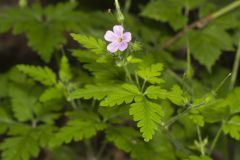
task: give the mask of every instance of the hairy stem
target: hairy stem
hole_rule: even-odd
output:
[[[147,81],[145,80],[144,80],[141,90],[142,94],[143,92]]]
[[[120,4],[119,6],[119,1],[117,0],[115,0],[115,4],[117,15],[117,19],[120,24],[123,24],[124,20],[124,16],[121,11]]]
[[[88,160],[96,160],[96,158],[95,158],[91,143],[91,141],[89,140],[85,140],[84,142],[86,146],[87,150],[87,154],[86,152]]]
[[[203,156],[205,156],[205,152],[202,138],[201,132],[199,126],[197,126],[197,132],[200,145],[200,149],[202,157]]]
[[[185,110],[181,113],[173,117],[165,123],[165,127],[168,128],[174,123],[178,120],[185,116],[192,110],[202,106],[206,104],[207,103],[203,102],[196,105],[194,105],[192,106],[193,105],[190,106]]]
[[[102,157],[103,152],[107,145],[107,143],[108,142],[104,141],[100,149],[99,150],[98,154],[97,155],[97,160],[101,160],[101,155]]]
[[[222,131],[223,125],[223,123],[222,123],[220,128],[218,130],[216,135],[215,136],[210,148],[210,153],[209,151],[210,155],[213,151],[216,145],[218,140],[220,137]]]
[[[180,31],[174,36],[168,40],[162,46],[161,44],[161,49],[165,49],[169,47],[172,44],[176,42],[179,38],[183,36],[186,31],[189,30],[196,28],[200,29],[204,27],[209,23],[213,21],[215,19],[235,9],[240,6],[240,1],[235,1],[228,5],[213,13],[194,22],[190,24],[182,30]]]
[[[232,91],[235,85],[237,78],[238,71],[239,69],[240,53],[240,39],[239,41],[238,48],[234,62],[233,68],[232,71],[232,75],[229,87],[229,91]],[[210,154],[212,153],[216,145],[216,144],[220,137],[224,123],[226,122],[224,121],[222,121],[221,127],[219,129],[214,139],[210,149]]]
[[[124,10],[125,15],[127,13],[128,13],[131,6],[132,0],[126,0]]]
[[[237,76],[239,68],[240,54],[240,39],[239,41],[238,48],[235,59],[233,67],[232,72],[231,82],[230,83],[229,90],[232,90],[233,89],[237,79]]]
[[[140,89],[140,86],[139,79],[136,71],[135,73],[135,77],[136,83],[139,89]]]
[[[129,82],[133,83],[133,81],[130,73],[127,67],[127,65],[123,65],[124,70],[127,78]]]

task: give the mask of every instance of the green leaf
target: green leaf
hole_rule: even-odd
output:
[[[187,116],[191,121],[201,127],[203,127],[205,123],[204,121],[204,117],[202,115],[198,114],[191,114]]]
[[[91,119],[85,120],[79,119],[76,119],[68,121],[67,125],[61,128],[59,132],[53,137],[50,143],[50,146],[53,147],[60,145],[64,143],[70,143],[72,140],[77,141],[90,138],[96,135],[97,131],[103,130],[106,126],[104,123],[99,120],[98,121]]]
[[[5,160],[28,160],[32,158],[32,157],[36,157],[39,153],[41,148],[39,147],[46,147],[50,138],[52,137],[52,132],[55,127],[51,126],[42,125],[35,128],[33,128],[29,126],[24,125],[20,125],[18,126],[12,127],[10,134],[13,137],[9,137],[4,140],[2,144],[1,142],[0,148],[2,151],[2,158]]]
[[[166,90],[161,88],[162,87],[156,86],[149,86],[146,90],[144,94],[148,96],[148,97],[152,99],[156,99],[160,98],[161,99],[165,99],[167,96],[167,92]]]
[[[77,90],[72,92],[71,94],[70,92],[69,99],[81,99],[79,98],[89,99],[93,98],[99,100],[103,99],[106,96],[113,90],[113,88],[110,84],[110,86],[106,84],[101,84],[97,85],[86,85],[85,88],[81,89],[77,89]]]
[[[35,80],[40,82],[44,85],[49,86],[56,84],[56,76],[54,72],[52,70],[45,66],[45,67],[36,66],[26,65],[18,65],[17,67],[20,71],[29,76]]]
[[[124,84],[120,87],[115,87],[114,90],[111,91],[103,101],[101,101],[100,105],[103,106],[108,106],[113,107],[111,106],[119,105],[123,103],[127,103],[126,104],[130,103],[134,100],[136,101],[140,101],[142,98],[142,96],[140,92],[136,86],[131,84]]]
[[[199,110],[204,117],[205,121],[209,123],[213,123],[221,121],[227,117],[229,115],[230,111],[229,107],[225,104],[227,103],[222,99],[220,99],[216,100],[214,101],[216,102],[208,104],[201,107]]]
[[[229,134],[231,137],[237,140],[240,140],[240,116],[236,116],[232,117],[229,121],[225,122],[225,123],[223,127],[223,130],[225,134]]]
[[[227,98],[225,99],[227,104],[228,105],[230,106],[231,114],[238,113],[240,112],[240,87],[236,87],[238,88],[235,88],[232,92],[228,94]]]
[[[89,37],[84,35],[76,34],[72,33],[71,35],[73,38],[75,40],[85,47],[86,48],[93,52],[97,54],[102,54],[106,53],[106,44],[103,40],[94,38],[95,37]]]
[[[144,80],[149,82],[153,84],[159,84],[164,82],[163,80],[158,77],[161,75],[161,71],[163,70],[163,65],[159,63],[160,64],[154,64],[149,67],[142,68],[137,72],[138,76],[139,76],[144,79]]]
[[[190,46],[192,53],[193,57],[200,63],[205,66],[208,70],[209,71],[211,71],[212,66],[214,65],[220,56],[222,52],[220,51],[225,50],[231,50],[232,48],[232,41],[230,35],[218,26],[211,26],[199,31],[190,31],[189,34],[189,38]]]
[[[37,137],[32,131],[29,127],[28,129],[23,131],[21,135],[7,138],[1,143],[0,148],[2,151],[2,158],[5,160],[28,160],[32,157],[36,157],[38,154],[40,150],[40,149],[39,145],[37,141]]]
[[[72,79],[72,75],[70,65],[68,60],[66,56],[64,54],[61,59],[60,66],[59,76],[61,80],[61,81],[66,82],[71,80]]]
[[[55,87],[51,87],[49,88],[48,88],[44,91],[40,97],[40,99],[38,99],[42,102],[46,102],[54,99],[61,99],[63,95],[60,90]]]
[[[131,104],[131,107],[129,111],[130,115],[134,115],[133,116],[134,121],[138,121],[138,122],[137,126],[139,127],[143,137],[145,141],[147,141],[151,140],[154,134],[158,128],[158,124],[159,125],[164,114],[162,107],[155,103],[149,101],[145,99],[143,99],[143,101]]]
[[[184,98],[182,89],[177,85],[174,85],[171,90],[171,91],[167,93],[167,98],[173,103],[177,105],[183,105],[185,101],[185,98]]]
[[[14,122],[13,121],[9,116],[7,112],[6,112],[4,108],[0,107],[0,134],[4,134],[7,130],[9,127],[10,126],[12,126]]]
[[[112,128],[107,130],[106,132],[106,136],[107,140],[114,143],[114,145],[118,147],[118,148],[127,152],[130,152],[136,139],[138,136],[138,132],[132,128],[128,127],[115,127],[117,128]]]
[[[28,45],[33,48],[33,50],[37,51],[38,53],[45,62],[49,62],[53,53],[55,49],[59,48],[60,45],[66,43],[66,39],[64,36],[64,32],[69,31],[78,31],[80,24],[80,16],[81,16],[80,12],[74,11],[77,5],[76,3],[59,3],[55,6],[49,5],[43,8],[40,4],[36,3],[29,7],[19,8],[13,7],[5,9],[0,12],[0,17],[1,21],[0,26],[0,31],[4,32],[12,28],[14,34],[20,34],[25,33],[28,39]]]
[[[186,24],[187,20],[187,18],[182,14],[182,10],[184,6],[184,4],[182,0],[181,1],[177,0],[157,0],[155,1],[151,1],[143,10],[141,14],[142,16],[153,19],[163,22],[169,22],[172,27],[176,30],[181,28]]]
[[[19,88],[12,86],[9,93],[11,98],[12,109],[15,117],[20,121],[25,121],[29,120],[33,118],[33,109],[37,101],[37,97],[32,93],[31,94],[30,89],[29,87],[24,90],[22,89],[24,88]]]
[[[7,96],[8,92],[8,82],[7,75],[5,74],[1,74],[0,77],[0,97],[4,97]]]

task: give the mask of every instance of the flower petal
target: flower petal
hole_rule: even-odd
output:
[[[123,34],[124,29],[122,25],[115,25],[113,28],[114,33],[119,36],[122,36]]]
[[[119,50],[122,51],[126,50],[128,46],[128,43],[126,42],[122,42],[119,47]]]
[[[117,42],[113,42],[111,43],[107,46],[107,50],[112,53],[116,52],[119,48],[121,44]]]
[[[107,31],[105,35],[104,36],[105,40],[111,42],[113,42],[117,40],[118,36],[114,33],[111,31]]]
[[[125,32],[123,35],[123,41],[128,42],[130,42],[132,40],[132,36],[130,32]]]

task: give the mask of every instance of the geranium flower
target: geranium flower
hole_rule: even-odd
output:
[[[104,37],[106,41],[110,42],[112,43],[108,44],[107,49],[109,52],[114,53],[118,51],[118,50],[123,51],[127,49],[128,47],[128,43],[131,41],[132,37],[130,32],[125,32],[124,34],[124,29],[122,25],[116,25],[113,27],[113,31],[107,31]]]

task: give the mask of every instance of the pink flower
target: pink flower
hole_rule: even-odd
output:
[[[113,27],[113,31],[107,31],[104,37],[106,41],[111,42],[107,47],[107,50],[112,53],[114,53],[119,50],[122,51],[126,50],[128,46],[128,43],[131,41],[132,37],[130,32],[125,32],[124,34],[124,29],[122,25],[116,25]]]

